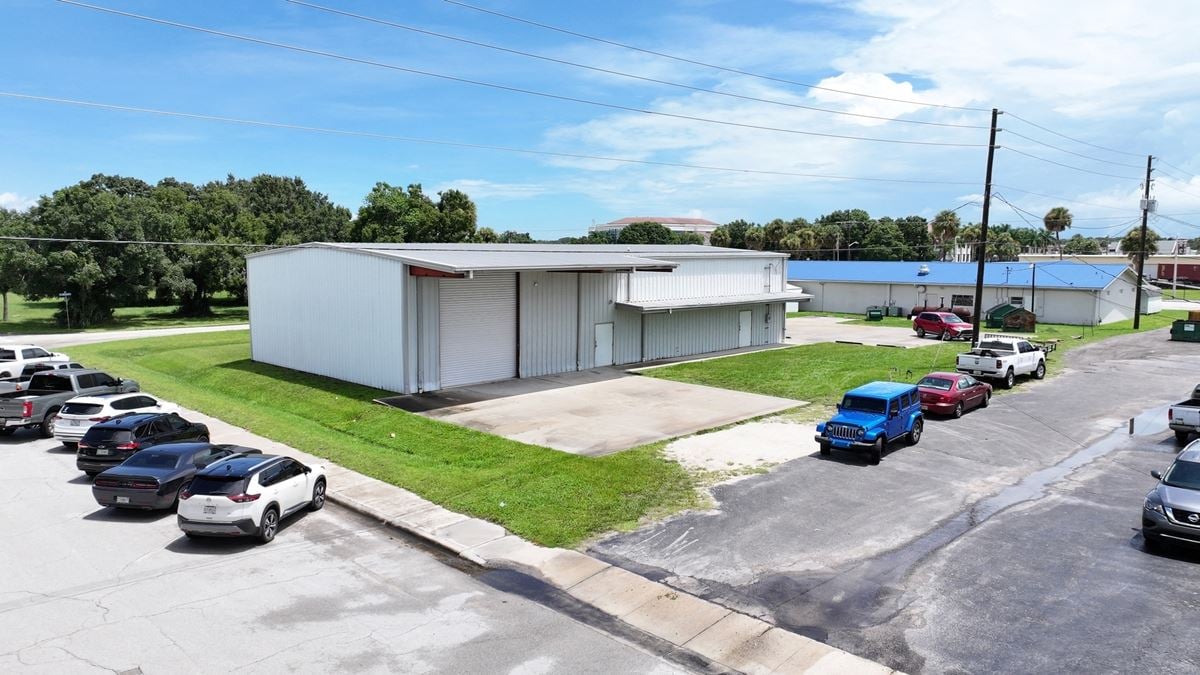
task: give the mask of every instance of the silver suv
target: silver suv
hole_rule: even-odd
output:
[[[1151,475],[1159,480],[1159,484],[1146,495],[1142,517],[1142,531],[1146,548],[1151,551],[1165,543],[1183,542],[1200,545],[1200,440],[1196,440],[1183,449],[1165,473],[1151,470]]]

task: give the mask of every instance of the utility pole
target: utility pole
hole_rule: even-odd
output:
[[[984,196],[982,208],[982,218],[980,232],[980,241],[976,244],[977,258],[977,272],[972,319],[974,340],[975,344],[979,344],[984,280],[986,260],[987,242],[994,156],[996,145],[997,123],[999,110],[993,107],[992,111],[986,170]]]
[[[1144,184],[1144,193],[1142,201],[1142,216],[1137,257],[1137,285],[1135,291],[1133,326],[1135,330],[1140,329],[1140,321],[1143,279],[1145,260],[1145,255],[1148,213],[1151,207],[1150,196],[1151,177],[1153,156],[1149,155],[1147,159],[1146,172]]]

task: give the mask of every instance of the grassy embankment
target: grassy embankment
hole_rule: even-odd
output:
[[[126,307],[116,309],[114,320],[107,324],[90,327],[86,329],[67,329],[56,324],[53,315],[62,308],[62,302],[58,300],[31,301],[15,295],[9,295],[9,321],[0,323],[0,335],[44,334],[67,333],[108,330],[144,329],[245,323],[248,319],[248,308],[232,299],[215,299],[212,307],[213,315],[205,317],[189,317],[177,315],[174,305]]]
[[[603,457],[588,458],[510,440],[372,403],[387,392],[249,361],[248,334],[238,331],[117,342],[70,348],[70,355],[85,362],[137,380],[147,391],[360,472],[403,487],[452,510],[491,520],[526,538],[549,546],[570,546],[603,531],[633,527],[641,518],[660,516],[696,505],[699,499],[687,471],[661,456],[662,442]]]

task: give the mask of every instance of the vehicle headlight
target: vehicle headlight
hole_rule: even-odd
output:
[[[860,428],[855,433],[856,439],[861,439],[863,438],[865,434],[865,430]]]
[[[1165,515],[1163,504],[1156,492],[1148,494],[1144,502],[1144,510],[1153,511]]]

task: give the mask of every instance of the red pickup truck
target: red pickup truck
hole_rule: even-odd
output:
[[[973,336],[973,326],[955,314],[948,312],[922,312],[913,317],[913,328],[919,338],[928,334],[933,335],[940,339],[958,339],[971,340]]]

